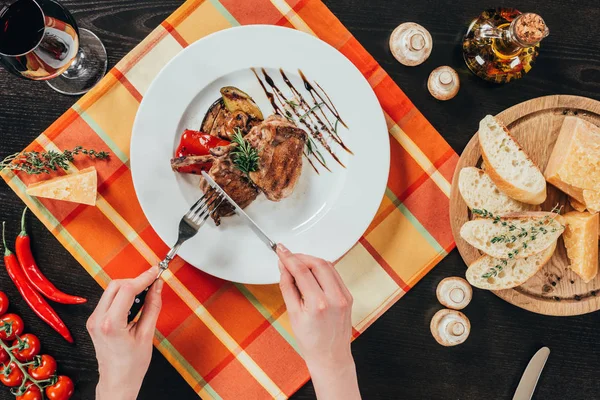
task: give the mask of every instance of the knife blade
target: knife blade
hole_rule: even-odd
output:
[[[514,396],[512,400],[531,400],[541,373],[545,365],[550,353],[550,349],[548,347],[544,347],[537,351],[528,364],[522,376]]]
[[[219,186],[205,171],[202,171],[202,175],[213,189],[222,194],[227,201],[234,207],[235,211],[248,225],[254,232],[271,250],[276,251],[277,244],[269,238],[265,232],[256,224],[248,214],[244,212],[242,208]]]

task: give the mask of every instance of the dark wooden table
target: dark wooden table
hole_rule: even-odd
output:
[[[441,307],[435,299],[435,287],[443,277],[464,274],[465,265],[454,250],[412,290],[375,323],[353,346],[364,399],[510,399],[529,359],[540,346],[549,346],[552,352],[535,394],[535,399],[600,399],[600,318],[598,313],[566,318],[546,317],[521,310],[486,292],[476,290],[472,302],[465,311],[472,324],[471,336],[465,344],[454,348],[444,348],[436,344],[429,331],[430,318]],[[327,0],[326,3],[406,93],[457,152],[461,151],[478,126],[478,122],[485,114],[495,114],[517,103],[540,96],[554,94],[573,94],[600,99],[600,38],[597,33],[600,8],[597,0],[522,0],[517,5],[521,10],[538,12],[546,19],[552,33],[543,43],[539,62],[524,80],[504,86],[489,86],[470,74],[462,61],[459,43],[467,24],[483,7],[497,5],[473,0],[458,1],[422,0]],[[88,296],[91,302],[82,306],[55,307],[73,332],[77,345],[69,346],[33,314],[17,293],[4,269],[0,268],[0,288],[11,297],[14,310],[23,316],[30,330],[40,335],[46,349],[58,359],[60,371],[74,378],[77,387],[76,398],[92,399],[97,378],[97,367],[92,344],[85,330],[85,322],[102,293],[101,289],[56,240],[37,220],[30,225],[35,255],[49,277],[59,286]],[[64,0],[81,26],[93,29],[106,44],[111,67],[183,2],[179,0]],[[77,99],[58,95],[44,84],[17,79],[0,69],[0,156],[19,151],[73,104]],[[431,31],[434,42],[432,57],[420,67],[406,68],[397,63],[388,50],[388,36],[396,25],[408,21],[418,22]],[[140,395],[140,399],[195,399],[196,394],[156,350]],[[444,103],[435,101],[427,92],[426,79],[431,70],[440,65],[450,65],[459,71],[462,87],[457,99]],[[16,226],[23,204],[3,182],[0,186],[0,217]],[[296,400],[314,398],[313,387],[309,383],[295,395]],[[13,399],[7,389],[0,389],[0,399]]]

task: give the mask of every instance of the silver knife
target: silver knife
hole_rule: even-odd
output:
[[[514,396],[512,400],[531,400],[541,373],[545,365],[550,353],[550,349],[548,347],[544,347],[537,351],[528,364],[522,376]]]
[[[270,239],[266,234],[243,210],[225,191],[225,190],[218,185],[205,171],[202,171],[202,175],[213,189],[222,194],[227,201],[233,206],[237,214],[242,217],[249,226],[254,232],[271,250],[276,251],[277,244]]]

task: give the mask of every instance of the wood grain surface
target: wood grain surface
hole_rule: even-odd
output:
[[[429,322],[436,311],[442,308],[435,298],[435,288],[443,277],[464,275],[465,265],[456,249],[353,343],[353,349],[364,399],[459,399],[463,400],[510,399],[530,358],[543,345],[553,350],[534,394],[536,400],[583,400],[600,398],[600,382],[598,378],[600,330],[600,313],[560,318],[544,316],[515,307],[489,292],[476,290],[471,304],[463,311],[471,321],[472,329],[469,339],[460,346],[445,348],[436,343],[429,330]],[[542,14],[552,33],[543,42],[537,63],[525,79],[503,86],[491,86],[469,73],[460,54],[460,40],[470,20],[484,8],[495,4],[472,0],[455,1],[445,0],[324,0],[329,7],[399,85],[457,152],[461,152],[478,128],[478,122],[486,114],[495,114],[526,100],[551,94],[570,94],[600,99],[600,39],[595,28],[600,18],[598,0],[523,0],[517,3],[496,3]],[[41,336],[45,350],[57,358],[61,372],[72,377],[76,384],[75,399],[93,399],[98,376],[94,350],[85,328],[85,322],[101,295],[101,289],[49,232],[37,221],[30,222],[34,253],[42,269],[60,288],[88,296],[89,303],[81,306],[56,306],[57,311],[72,330],[77,344],[69,345],[36,317],[21,299],[0,264],[0,288],[8,293],[13,303],[12,309],[22,315],[30,331]],[[70,0],[62,2],[73,12],[80,26],[92,29],[106,43],[111,67],[184,1],[180,0]],[[0,156],[21,150],[75,102],[76,98],[58,95],[44,84],[19,79],[0,69]],[[419,67],[404,67],[393,58],[388,47],[389,35],[397,25],[409,21],[418,22],[431,32],[434,44],[430,58]],[[196,394],[160,354],[155,351],[139,399],[197,399]],[[448,64],[458,71],[462,89],[452,101],[440,102],[430,96],[426,87],[427,78],[433,68]],[[0,218],[10,222],[10,234],[17,235],[22,203],[4,183],[0,183]],[[316,398],[309,382],[292,398],[300,400]],[[0,399],[15,399],[5,388],[0,388]]]
[[[533,277],[517,288],[493,292],[510,303],[527,310],[547,315],[564,316],[588,313],[600,309],[600,274],[586,285],[569,267],[569,262],[563,242],[561,237],[552,259]],[[565,116],[576,116],[600,126],[600,102],[589,98],[575,96],[553,95],[530,100],[511,107],[496,116],[505,124],[522,148],[539,168],[544,171],[558,137]],[[481,154],[477,132],[463,151],[453,179],[450,203],[450,215],[453,233],[460,253],[467,266],[484,254],[460,238],[460,227],[472,217],[458,189],[458,176],[461,169],[468,166],[481,166]],[[547,184],[547,199],[541,206],[542,211],[549,211],[558,206],[565,212],[572,210],[567,196],[552,185]]]

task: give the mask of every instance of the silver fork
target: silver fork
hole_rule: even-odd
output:
[[[204,224],[210,215],[215,212],[224,200],[224,198],[220,193],[210,190],[199,199],[182,218],[179,224],[179,229],[177,242],[170,250],[166,256],[159,264],[159,272],[154,282],[135,297],[134,302],[128,313],[128,322],[131,322],[139,313],[144,303],[148,291],[152,285],[162,274],[168,267],[171,260],[174,259],[182,244],[194,236]]]

